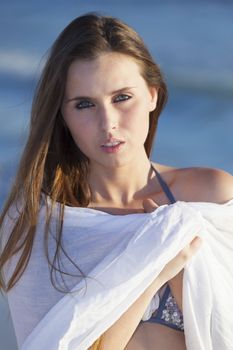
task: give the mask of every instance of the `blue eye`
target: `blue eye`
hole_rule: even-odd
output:
[[[125,101],[131,99],[131,96],[124,94],[120,94],[122,95],[118,95],[114,101],[115,102],[120,102]]]
[[[76,105],[76,108],[79,109],[83,109],[92,107],[93,105],[90,101],[86,100],[84,100],[82,101]]]

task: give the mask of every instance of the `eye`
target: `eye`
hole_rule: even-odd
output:
[[[132,98],[131,96],[125,94],[121,94],[119,95],[115,98],[114,102],[120,102],[128,100]]]
[[[91,104],[91,102],[87,100],[84,100],[82,101],[77,104],[76,103],[76,107],[75,105],[76,109],[82,109],[89,108],[94,106],[92,102]]]

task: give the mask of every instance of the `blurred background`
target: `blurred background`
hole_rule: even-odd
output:
[[[156,140],[153,151],[152,159],[158,162],[180,167],[199,166],[221,168],[233,174],[233,161],[232,156],[233,138],[233,4],[231,0],[160,0],[77,1],[54,1],[36,0],[6,1],[0,0],[0,173],[0,210],[9,190],[26,137],[32,98],[36,82],[40,73],[47,51],[61,30],[75,17],[90,11],[99,11],[104,14],[116,16],[135,28],[143,38],[164,73],[169,89],[169,102],[160,119]],[[17,350],[16,343],[6,299],[0,296],[0,350]]]

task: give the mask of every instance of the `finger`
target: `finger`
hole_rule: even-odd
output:
[[[197,236],[191,241],[190,246],[195,250],[196,250],[201,246],[202,242],[202,238],[199,236]]]
[[[153,211],[159,207],[152,199],[148,198],[146,199],[144,199],[142,204],[143,204],[144,211],[148,213],[152,212]]]
[[[189,260],[198,250],[200,247],[202,243],[202,239],[198,236],[196,236],[187,246],[182,249],[178,255],[180,255],[181,259],[185,260]]]

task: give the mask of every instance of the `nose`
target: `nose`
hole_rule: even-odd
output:
[[[108,132],[112,130],[117,128],[118,120],[117,113],[116,111],[110,104],[106,105],[108,106],[104,105],[99,108],[99,119],[100,129],[104,131],[104,132]]]

